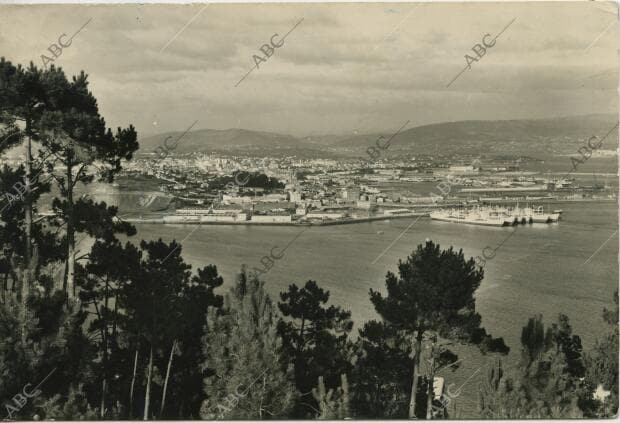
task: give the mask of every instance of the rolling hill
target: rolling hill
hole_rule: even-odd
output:
[[[311,146],[292,136],[275,133],[238,129],[217,130],[209,129],[200,129],[183,134],[183,132],[170,132],[139,139],[141,153],[151,152],[159,146],[163,146],[166,138],[173,137],[167,141],[167,146],[174,146],[176,141],[175,153],[207,152],[212,151],[228,151],[244,149],[259,150],[281,149],[310,148]]]
[[[572,153],[582,146],[584,141],[595,135],[602,137],[610,131],[617,122],[617,117],[610,115],[589,115],[557,118],[518,120],[484,121],[468,121],[450,122],[420,126],[406,130],[393,137],[389,150],[402,150],[417,153],[466,153],[471,154],[492,153],[499,154]],[[356,149],[356,147],[374,145],[378,135],[360,135],[340,141],[337,146],[343,149]],[[616,149],[618,144],[617,130],[606,140],[608,149]],[[389,138],[394,134],[384,133],[384,137]]]
[[[390,145],[390,152],[398,151],[420,154],[452,154],[456,153],[471,154],[565,154],[575,152],[592,135],[603,136],[618,122],[614,115],[587,115],[555,118],[489,121],[467,121],[449,122],[420,126],[405,130],[394,137]],[[381,134],[387,139],[394,134],[387,132],[380,134],[362,134],[354,136],[331,135],[298,138],[282,134],[241,129],[222,130],[202,129],[189,132],[182,136],[183,132],[171,132],[140,139],[140,153],[152,152],[170,136],[168,146],[179,140],[174,153],[209,152],[227,152],[242,155],[267,155],[280,156],[286,154],[310,157],[364,156],[366,148],[373,146]],[[617,149],[617,130],[611,134],[603,148]]]

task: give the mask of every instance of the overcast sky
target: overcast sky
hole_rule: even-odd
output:
[[[71,75],[83,70],[90,75],[91,89],[109,126],[134,124],[142,135],[184,129],[197,119],[196,128],[247,128],[301,135],[393,130],[409,119],[412,126],[443,121],[530,118],[596,113],[617,113],[618,11],[613,3],[577,2],[533,3],[452,3],[299,4],[124,5],[0,6],[0,54],[13,62],[42,64],[41,54],[64,33],[70,36],[92,18],[55,62]],[[281,37],[303,19],[273,56],[250,73],[236,88],[235,84],[255,65],[252,55],[276,33]],[[513,22],[479,61],[474,63],[449,87],[445,87],[466,65],[465,54],[477,57],[470,49],[488,33],[493,38],[515,18]]]

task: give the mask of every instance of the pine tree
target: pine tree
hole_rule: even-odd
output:
[[[340,384],[339,375],[350,372],[348,335],[352,327],[351,313],[336,306],[325,306],[329,300],[329,292],[320,288],[315,281],[310,280],[300,289],[294,284],[289,286],[288,291],[280,293],[281,301],[278,306],[284,318],[279,322],[278,329],[283,341],[286,353],[294,358],[296,387],[300,394],[293,417],[307,417],[309,412],[317,408],[317,404],[313,400],[313,396],[309,394],[316,384],[317,377],[325,378],[324,382],[328,389],[337,388]]]
[[[99,411],[103,413],[114,400],[119,400],[121,395],[119,391],[121,385],[111,386],[113,382],[113,367],[123,367],[123,357],[121,331],[122,312],[119,308],[119,299],[126,284],[130,282],[133,276],[138,274],[141,256],[140,252],[132,244],[128,243],[123,247],[118,240],[112,238],[108,241],[97,240],[93,245],[88,256],[89,260],[85,267],[78,266],[76,278],[80,291],[79,297],[84,307],[94,310],[95,317],[91,320],[88,330],[92,340],[96,342],[99,350],[100,376],[100,392]],[[116,383],[125,381],[120,379]],[[100,418],[107,417],[102,414]]]
[[[2,374],[0,381],[0,398],[3,404],[10,404],[12,397],[21,393],[26,386],[32,391],[32,387],[39,385],[41,399],[57,394],[62,396],[67,394],[70,383],[88,382],[91,371],[92,350],[81,329],[85,315],[67,312],[63,307],[64,299],[62,295],[50,297],[36,293],[29,297],[25,314],[21,310],[21,303],[9,297],[5,303],[0,305],[0,367]],[[23,418],[32,419],[37,412],[38,401],[28,400],[17,410],[12,410],[13,418]],[[49,321],[42,320],[49,315],[53,316]]]
[[[254,279],[249,280],[246,272],[243,268],[234,285],[225,296],[223,309],[219,313],[210,307],[207,322],[207,333],[203,340],[203,347],[206,360],[202,368],[210,375],[205,378],[204,389],[207,398],[203,403],[200,416],[204,419],[254,419],[283,418],[289,415],[295,400],[295,387],[293,381],[293,365],[283,354],[282,341],[276,330],[279,317],[271,300],[264,288],[264,283]]]
[[[527,395],[519,380],[515,380],[507,375],[499,360],[495,365],[490,367],[484,376],[479,388],[479,398],[478,409],[480,413],[480,418],[487,419],[495,419],[508,418],[521,415],[527,412],[528,402]]]
[[[580,338],[573,334],[566,315],[559,315],[558,322],[545,330],[541,316],[530,318],[522,333],[522,357],[518,367],[511,372],[505,372],[500,364],[490,370],[480,391],[479,408],[482,417],[498,419],[505,418],[514,419],[537,418],[579,418],[584,416],[579,404],[580,393],[586,388],[582,377],[584,369]]]
[[[41,194],[49,191],[49,184],[41,181],[38,177],[43,168],[46,157],[41,153],[35,162],[33,154],[33,142],[39,141],[42,135],[40,124],[43,115],[54,107],[47,100],[42,73],[31,63],[27,69],[15,65],[0,57],[0,152],[24,142],[26,164],[14,170],[4,168],[0,177],[2,187],[1,218],[4,223],[1,238],[5,247],[5,260],[3,266],[5,273],[3,291],[7,289],[7,281],[10,271],[8,260],[15,259],[16,254],[24,263],[24,268],[31,270],[23,274],[19,283],[23,301],[28,298],[38,275],[39,268],[47,263],[54,250],[53,237],[44,235],[40,226],[35,223],[33,217],[36,210],[36,203]],[[42,255],[37,257],[37,262],[33,264],[33,251],[37,244]],[[13,277],[13,289],[17,282]]]
[[[76,386],[71,386],[65,400],[61,395],[57,394],[48,399],[43,399],[38,401],[36,420],[44,419],[49,420],[53,419],[60,420],[95,420],[100,416],[101,412],[96,408],[91,407],[84,393],[84,384]]]
[[[169,388],[170,398],[166,406],[169,411],[162,416],[191,419],[199,418],[201,405],[205,397],[202,387],[203,375],[199,370],[203,362],[201,339],[206,333],[205,321],[207,308],[220,309],[223,304],[223,296],[215,294],[214,290],[223,284],[223,278],[218,274],[217,267],[212,264],[198,270],[189,283],[183,287],[182,314],[178,334],[178,359],[174,359],[177,371],[172,374]]]
[[[386,418],[401,418],[407,414],[409,398],[409,389],[411,385],[411,370],[413,366],[411,355],[412,346],[410,341],[404,334],[385,322],[368,321],[359,332],[359,337],[355,346],[355,357],[353,362],[351,406],[355,418],[369,419]]]
[[[85,185],[91,183],[97,175],[101,181],[111,183],[122,167],[122,161],[131,159],[138,147],[136,130],[131,126],[126,129],[117,128],[116,134],[106,128],[104,119],[100,116],[97,101],[88,88],[88,76],[83,72],[69,81],[62,70],[51,66],[42,77],[48,98],[47,102],[53,105],[52,110],[45,110],[39,122],[42,131],[41,142],[42,151],[48,156],[55,158],[46,162],[47,171],[55,181],[61,197],[53,200],[53,209],[62,220],[62,225],[66,227],[66,250],[67,264],[64,290],[71,299],[75,296],[75,290],[76,232],[88,229],[88,222],[98,222],[92,217],[100,215],[105,211],[111,219],[116,213],[116,209],[109,209],[103,204],[95,204],[84,199],[75,199],[75,191],[79,184]],[[63,168],[63,174],[57,174],[53,171],[57,168]],[[119,227],[120,231],[128,227]]]
[[[191,275],[190,266],[183,261],[179,244],[174,241],[167,245],[161,239],[157,241],[141,242],[141,259],[140,264],[127,283],[125,283],[119,297],[119,306],[123,309],[124,317],[122,323],[132,349],[129,354],[133,359],[136,348],[140,347],[140,355],[147,360],[143,415],[143,419],[149,419],[160,409],[156,406],[161,397],[153,394],[162,390],[164,381],[161,375],[165,375],[171,347],[179,335],[179,328],[182,324],[183,290]]]
[[[4,149],[25,140],[26,163],[25,167],[26,173],[22,185],[23,190],[20,199],[23,204],[25,216],[25,234],[24,257],[27,263],[26,267],[31,267],[30,263],[33,245],[32,233],[33,217],[33,199],[31,195],[35,188],[33,185],[34,177],[40,170],[33,169],[32,142],[37,140],[41,134],[38,124],[47,107],[46,102],[46,94],[43,86],[41,73],[31,62],[29,68],[25,69],[20,66],[16,66],[2,57],[0,61],[0,124],[4,125],[7,130],[2,132],[3,143],[0,148]],[[24,289],[27,294],[30,289],[31,280],[26,280]]]
[[[323,378],[321,375],[318,379],[318,383],[317,387],[312,389],[313,396],[319,407],[319,412],[316,418],[324,420],[328,419],[332,420],[337,419],[343,419],[350,418],[349,401],[349,394],[347,377],[343,374],[341,377],[341,383],[339,388],[326,390]]]
[[[618,292],[616,289],[613,299],[615,306],[615,310],[603,309],[603,319],[609,328],[608,334],[597,340],[593,350],[586,357],[586,373],[585,377],[588,384],[589,390],[582,400],[585,409],[589,418],[610,418],[618,415],[619,402],[618,388],[619,382],[618,369],[619,330],[618,321],[619,317],[618,304]]]
[[[509,351],[502,339],[492,339],[481,326],[481,316],[476,312],[474,294],[483,279],[483,269],[477,269],[473,258],[466,260],[462,251],[455,252],[452,247],[443,251],[431,241],[427,241],[425,245],[421,245],[404,261],[398,261],[399,279],[390,271],[386,277],[387,297],[378,291],[370,290],[370,298],[376,310],[386,323],[410,337],[414,357],[408,417],[414,418],[418,415],[416,409],[422,347],[424,340],[435,344],[439,337],[478,345],[483,353],[488,351],[505,353]],[[427,396],[432,397],[432,383],[428,383]],[[430,380],[433,380],[434,366],[431,366]],[[437,347],[437,354],[447,351]],[[431,408],[427,406],[427,417]]]

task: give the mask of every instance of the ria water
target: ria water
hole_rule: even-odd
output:
[[[511,349],[509,356],[502,359],[508,366],[517,359],[520,346],[520,332],[529,317],[542,313],[547,324],[556,320],[559,313],[568,314],[574,332],[580,336],[586,349],[607,331],[600,315],[604,309],[612,307],[612,295],[618,284],[618,206],[613,203],[599,203],[595,207],[587,203],[561,204],[563,211],[560,223],[518,226],[518,232],[498,249],[495,256],[486,262],[484,279],[477,293],[477,309],[487,330],[495,336],[502,336]],[[471,257],[481,255],[484,247],[496,248],[516,227],[491,227],[455,224],[423,218],[411,218],[337,226],[309,228],[290,245],[283,256],[262,278],[275,301],[291,282],[299,285],[310,279],[331,292],[330,302],[351,310],[357,329],[366,321],[377,317],[369,300],[369,288],[384,290],[386,271],[397,272],[397,264],[428,238],[446,248],[463,249],[465,255]],[[260,261],[275,246],[283,248],[299,233],[300,228],[290,227],[163,225],[136,225],[138,232],[134,240],[145,239],[183,240],[182,255],[195,268],[214,263],[225,280],[224,289],[233,281],[243,263],[250,267],[262,265]],[[476,413],[477,384],[484,371],[477,371],[491,361],[493,356],[483,356],[472,347],[458,347],[459,358],[463,358],[462,366],[454,373],[445,373],[447,383],[462,383],[474,374],[457,403],[462,417],[474,417]]]
[[[547,315],[557,310],[569,314],[580,311],[572,320],[575,327],[583,324],[584,339],[596,332],[593,323],[598,322],[598,309],[611,304],[612,292],[618,281],[617,255],[618,249],[617,233],[588,263],[584,263],[617,229],[617,204],[603,203],[594,207],[590,204],[562,204],[564,212],[560,223],[521,226],[517,234],[502,246],[485,266],[485,276],[478,294],[478,307],[484,319],[505,337],[511,336],[510,325],[501,323],[507,305],[525,320],[533,312]],[[494,248],[515,228],[507,227],[500,228],[458,225],[421,218],[381,257],[377,258],[416,218],[349,225],[309,228],[287,250],[285,256],[264,277],[270,290],[276,294],[292,283],[301,283],[312,278],[332,292],[332,301],[352,310],[356,323],[376,317],[368,299],[368,288],[383,289],[385,271],[397,271],[397,261],[411,253],[416,246],[429,238],[443,247],[462,248],[466,256],[476,257],[487,246]],[[260,259],[275,246],[283,247],[299,232],[300,228],[290,227],[210,226],[181,225],[137,225],[138,233],[133,239],[183,240],[183,257],[195,266],[216,264],[228,283],[243,265],[253,266],[260,264]],[[592,313],[582,313],[587,303],[597,308]],[[556,300],[549,302],[540,296],[550,296]],[[519,334],[512,333],[513,339],[518,341]],[[516,303],[510,306],[512,294]]]

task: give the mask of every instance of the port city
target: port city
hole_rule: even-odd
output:
[[[323,226],[417,218],[485,226],[504,226],[519,223],[557,223],[563,204],[614,202],[617,198],[612,177],[607,173],[573,174],[566,178],[562,172],[567,162],[558,160],[550,171],[541,171],[539,162],[516,158],[511,160],[483,159],[470,166],[474,158],[410,157],[384,159],[371,164],[349,161],[279,158],[266,161],[258,157],[253,158],[202,154],[169,157],[154,165],[148,160],[127,169],[112,187],[96,187],[84,195],[91,195],[119,208],[119,218],[130,223],[183,225],[188,224],[216,225],[301,226]],[[51,210],[42,210],[41,214],[53,214]]]

